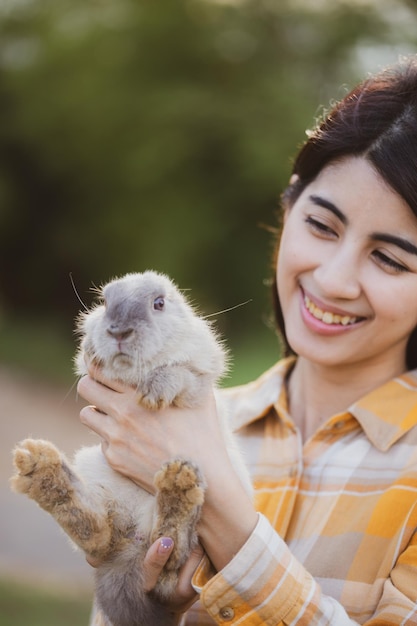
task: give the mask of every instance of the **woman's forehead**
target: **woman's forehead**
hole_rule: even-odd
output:
[[[314,180],[303,191],[291,210],[285,212],[287,217],[294,209],[308,212],[312,211],[324,218],[354,229],[360,237],[365,237],[369,240],[383,240],[387,242],[389,235],[405,239],[410,242],[411,247],[417,246],[417,218],[405,200],[394,190],[386,182],[369,161],[362,157],[350,157],[326,166]]]

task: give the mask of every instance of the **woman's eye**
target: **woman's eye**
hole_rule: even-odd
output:
[[[160,296],[156,297],[158,298],[155,298],[153,305],[154,310],[162,311],[164,308],[165,302],[164,297]]]
[[[318,234],[326,236],[337,236],[337,234],[334,230],[324,223],[317,219],[311,216],[307,216],[305,221],[309,226],[312,230]]]
[[[377,250],[373,252],[374,259],[375,257],[378,263],[386,269],[392,273],[398,273],[405,272],[409,271],[407,267],[400,263],[396,261],[382,252]]]

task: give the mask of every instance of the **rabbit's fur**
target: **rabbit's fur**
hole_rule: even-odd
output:
[[[109,626],[168,626],[176,620],[164,606],[176,588],[178,571],[197,541],[196,527],[204,497],[204,480],[196,466],[185,459],[174,459],[166,463],[155,476],[156,498],[112,469],[105,460],[100,446],[84,447],[77,452],[72,464],[50,441],[27,439],[16,446],[14,453],[15,474],[11,481],[13,490],[26,494],[52,515],[80,549],[103,564],[96,569],[96,601]],[[149,271],[130,275],[109,282],[102,290],[102,302],[79,317],[78,326],[81,340],[75,364],[79,375],[86,373],[85,356],[102,369],[105,376],[135,387],[140,403],[153,410],[170,405],[185,407],[198,406],[205,394],[224,372],[226,359],[223,346],[207,321],[198,316],[171,280],[164,275]],[[150,544],[161,535],[174,539],[174,550],[152,594],[144,592],[142,582],[142,563]],[[229,433],[224,414],[217,405],[233,462],[247,485],[246,471]]]

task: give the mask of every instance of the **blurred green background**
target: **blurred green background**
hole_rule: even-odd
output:
[[[0,0],[0,359],[25,364],[49,375],[72,377],[71,366],[73,319],[80,306],[70,281],[70,274],[84,303],[91,304],[91,288],[125,272],[152,268],[170,274],[207,315],[249,300],[246,305],[218,317],[218,323],[233,351],[235,366],[231,382],[246,380],[277,359],[278,349],[273,332],[268,328],[270,263],[273,237],[267,228],[275,225],[279,197],[290,175],[291,159],[322,106],[339,97],[364,74],[417,49],[416,1],[260,0],[232,1],[186,0]]]
[[[407,0],[0,0],[0,366],[10,371],[29,371],[36,379],[67,387],[72,384],[73,320],[81,306],[71,283],[71,276],[80,297],[88,306],[92,300],[91,288],[127,271],[158,270],[171,275],[206,315],[249,301],[246,305],[215,317],[233,355],[233,369],[227,384],[245,382],[273,363],[280,354],[272,325],[269,299],[273,237],[279,199],[291,171],[291,160],[309,128],[330,100],[339,98],[362,76],[417,50],[417,1]],[[10,589],[0,596],[0,626],[37,623],[34,617],[19,619],[10,606]],[[38,623],[68,623],[44,615]],[[84,623],[80,616],[71,623]]]

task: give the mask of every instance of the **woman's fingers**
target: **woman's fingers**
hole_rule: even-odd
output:
[[[101,446],[103,454],[110,463],[112,457],[113,447],[110,451],[110,442],[112,439],[112,434],[115,428],[114,421],[112,417],[98,410],[93,406],[85,406],[80,412],[80,422],[87,427],[93,432],[101,438]]]
[[[114,401],[115,393],[117,398],[122,392],[127,390],[127,388],[122,388],[119,383],[117,389],[100,382],[88,375],[79,378],[77,388],[78,394],[90,404],[102,407],[107,403],[109,404]]]
[[[174,544],[172,538],[162,537],[153,543],[147,553],[144,562],[144,585],[145,591],[151,591],[155,586],[164,566],[170,557]]]
[[[194,549],[180,571],[175,596],[170,601],[169,606],[175,612],[181,613],[188,609],[196,600],[197,594],[191,584],[192,577],[204,554],[203,549],[199,543]],[[144,561],[144,580],[145,590],[149,592],[153,590],[163,569],[171,554],[174,546],[173,540],[164,536],[152,544],[148,551]]]
[[[167,537],[162,537],[152,544],[148,551],[144,561],[144,587],[145,591],[151,591],[155,586],[164,566],[168,560],[174,546],[174,543],[172,539]],[[92,567],[96,568],[103,564],[103,560],[86,554],[86,560]]]
[[[98,568],[99,566],[103,564],[103,561],[100,559],[89,555],[85,555],[87,556],[85,557],[88,564],[94,568]]]
[[[195,602],[197,595],[191,584],[192,577],[204,554],[203,549],[199,543],[193,550],[190,556],[180,571],[176,593],[169,603],[169,608],[176,613],[183,613]],[[168,537],[163,537],[156,540],[150,547],[143,562],[144,586],[144,590],[150,593],[155,587],[160,575],[170,556],[174,547],[174,543],[172,539]],[[87,555],[86,560],[91,566],[95,568],[99,567],[103,564],[102,560]]]
[[[126,389],[126,385],[116,380],[112,379],[106,377],[102,370],[99,366],[89,359],[88,355],[85,355],[85,363],[87,368],[88,374],[91,378],[99,383],[104,386],[110,389],[115,391],[122,392]]]
[[[129,411],[129,403],[133,405],[136,411],[138,410],[137,402],[134,401],[134,390],[126,387],[115,390],[106,386],[87,375],[80,379],[77,386],[78,394],[88,402],[88,405],[82,408],[80,412],[80,418],[82,423],[101,436],[113,425],[120,415],[128,417]]]
[[[190,606],[195,600],[197,595],[191,583],[194,574],[204,555],[204,550],[199,542],[194,549],[186,562],[181,569],[177,589],[178,599],[182,599],[182,606],[184,610]]]
[[[101,437],[104,437],[106,432],[109,425],[108,423],[110,419],[109,416],[97,410],[95,406],[86,406],[81,409],[80,414],[80,421],[91,430],[93,431]]]

